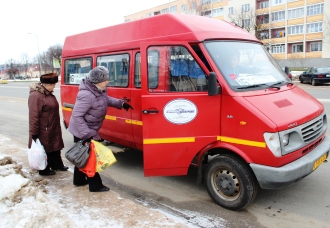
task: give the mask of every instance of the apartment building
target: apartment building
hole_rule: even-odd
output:
[[[255,35],[264,45],[278,62],[281,66],[298,67],[306,67],[318,65],[330,65],[330,0],[174,0],[162,5],[141,11],[124,17],[126,22],[139,19],[166,13],[181,14],[192,14],[209,17],[234,23]]]

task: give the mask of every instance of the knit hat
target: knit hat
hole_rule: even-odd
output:
[[[46,84],[54,84],[58,82],[58,77],[57,73],[49,73],[47,74],[41,75],[40,78],[40,82]]]
[[[109,72],[107,68],[103,66],[98,66],[96,67],[90,71],[87,77],[90,82],[94,84],[97,84],[105,81],[108,80],[109,76]]]

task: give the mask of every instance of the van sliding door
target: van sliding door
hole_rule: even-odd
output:
[[[122,99],[126,99],[134,108],[134,104],[132,104],[131,93],[131,84],[129,75],[130,73],[131,58],[132,54],[131,52],[120,52],[116,53],[103,54],[97,57],[97,65],[106,67],[109,72],[108,95],[115,98]],[[100,136],[110,141],[114,141],[120,144],[135,148],[135,144],[132,129],[132,112],[135,111],[130,109],[127,111],[109,107],[102,127],[100,130]]]

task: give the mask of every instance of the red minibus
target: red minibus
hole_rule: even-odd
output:
[[[135,109],[127,112],[109,108],[99,135],[104,139],[125,146],[143,151],[144,169],[144,176],[163,176],[186,175],[190,166],[197,167],[197,183],[204,183],[210,196],[218,205],[233,210],[241,210],[253,201],[260,187],[264,189],[279,189],[290,185],[313,172],[329,155],[330,137],[326,135],[327,119],[324,106],[305,91],[294,85],[265,48],[261,42],[244,30],[228,22],[199,16],[164,14],[70,36],[65,39],[62,56],[61,83],[60,89],[64,123],[68,126],[81,80],[86,77],[91,69],[101,65],[107,67],[109,71],[108,96],[127,100]]]

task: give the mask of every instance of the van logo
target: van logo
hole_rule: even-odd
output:
[[[176,99],[171,101],[166,104],[163,110],[163,114],[166,120],[174,124],[185,124],[191,122],[196,117],[198,112],[197,107],[192,101],[185,99]]]
[[[297,122],[295,122],[290,124],[289,123],[288,128],[296,127],[298,125]]]

